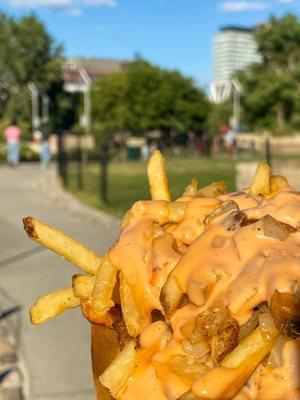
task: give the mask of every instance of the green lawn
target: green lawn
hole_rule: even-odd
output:
[[[84,171],[84,190],[79,192],[76,188],[76,167],[70,168],[69,179],[69,190],[80,200],[90,205],[107,211],[117,216],[122,216],[129,209],[133,202],[140,199],[149,199],[149,192],[146,174],[146,163],[142,162],[112,162],[109,166],[109,186],[108,191],[109,205],[103,204],[99,197],[99,168],[98,164],[85,166]],[[223,180],[227,183],[229,190],[234,190],[235,186],[235,161],[227,159],[209,159],[204,157],[197,159],[185,159],[167,160],[170,183],[173,198],[178,197],[194,176],[198,178],[199,186],[204,186],[214,181]]]

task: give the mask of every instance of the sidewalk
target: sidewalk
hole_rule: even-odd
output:
[[[27,400],[46,400],[50,399],[67,400],[95,400],[91,375],[89,332],[89,326],[78,309],[70,311],[39,327],[29,325],[28,310],[37,297],[51,290],[70,285],[72,275],[79,270],[48,250],[38,249],[38,245],[27,238],[22,227],[22,218],[30,215],[41,219],[57,227],[93,249],[101,255],[114,240],[117,233],[117,225],[114,220],[109,226],[106,219],[101,224],[101,217],[96,220],[82,214],[78,214],[62,208],[58,201],[48,198],[40,189],[40,184],[43,174],[39,166],[25,165],[15,170],[0,166],[0,186],[1,190],[0,203],[0,285],[24,308],[21,338],[21,354],[25,367]],[[45,184],[42,191],[45,192]]]

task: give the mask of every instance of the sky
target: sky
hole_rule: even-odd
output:
[[[49,31],[57,41],[63,43],[66,56],[92,56],[130,60],[138,53],[143,57],[160,66],[173,69],[178,69],[185,74],[192,77],[201,85],[207,88],[212,76],[212,39],[222,25],[234,24],[248,27],[266,21],[271,14],[281,16],[290,11],[300,17],[300,0],[117,0],[0,0],[0,10],[17,17],[34,11],[45,23]]]

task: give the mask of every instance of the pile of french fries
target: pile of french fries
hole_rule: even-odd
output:
[[[109,389],[113,398],[121,399],[122,389],[135,370],[141,358],[141,351],[139,347],[139,334],[153,322],[160,318],[168,324],[174,312],[185,305],[186,295],[182,287],[178,283],[172,272],[176,265],[168,265],[165,280],[161,283],[160,290],[154,299],[158,306],[151,308],[147,302],[139,297],[135,285],[118,265],[114,265],[111,259],[114,246],[102,257],[96,254],[91,250],[58,230],[32,217],[28,217],[23,220],[25,230],[30,238],[68,260],[83,272],[73,275],[71,286],[53,291],[38,299],[29,312],[32,324],[40,324],[71,308],[80,307],[84,316],[93,324],[99,324],[118,331],[119,321],[124,322],[121,335],[126,338],[122,349],[113,361],[99,378],[102,385]],[[159,236],[162,229],[179,223],[184,220],[190,200],[199,198],[205,206],[199,211],[202,217],[197,234],[201,234],[213,218],[226,210],[234,209],[232,202],[223,202],[218,198],[228,191],[224,182],[217,182],[199,189],[197,180],[193,179],[179,199],[172,201],[164,158],[159,151],[155,151],[148,162],[147,171],[152,201],[136,203],[123,219],[121,226],[122,232],[119,240],[123,240],[127,231],[145,215],[151,220],[149,230],[151,238],[149,242],[151,247],[154,238]],[[213,361],[203,369],[189,369],[187,375],[193,376],[202,370],[198,377],[203,388],[203,399],[232,399],[257,366],[271,350],[278,332],[274,331],[266,340],[259,327],[257,328],[243,340],[232,345],[233,349],[220,361]],[[260,163],[250,186],[245,192],[263,199],[271,199],[288,185],[286,178],[279,176],[272,176],[270,168],[266,163]],[[227,382],[227,387],[221,388],[218,397],[209,397],[215,385],[214,365],[236,371]],[[198,398],[190,388],[179,399],[186,400]],[[187,245],[182,244],[175,249],[178,259],[185,253]],[[180,364],[177,359],[176,368],[184,375],[187,367]],[[146,235],[145,227],[141,227],[141,231]],[[150,290],[152,285],[148,282]],[[227,340],[224,335],[222,340]]]

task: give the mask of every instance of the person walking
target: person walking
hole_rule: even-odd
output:
[[[14,118],[11,125],[6,128],[4,132],[4,136],[6,140],[7,146],[7,161],[11,166],[15,167],[19,164],[20,156],[20,147],[21,133],[21,129],[17,126],[17,122],[15,118]]]
[[[40,162],[43,167],[47,167],[51,160],[51,151],[49,143],[49,127],[47,123],[43,123],[38,130],[34,132],[34,139],[40,146]]]

